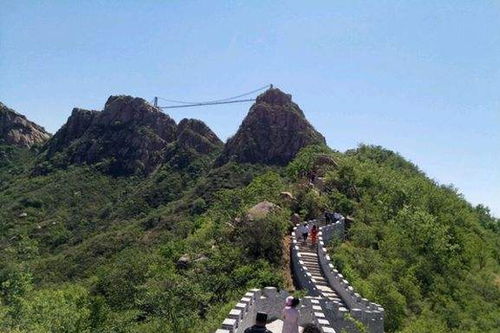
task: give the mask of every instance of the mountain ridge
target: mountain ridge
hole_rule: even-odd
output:
[[[16,112],[0,102],[0,143],[3,143],[16,146],[29,148],[34,145],[42,144],[48,140],[51,135],[41,126],[29,120],[23,115]]]
[[[123,95],[110,96],[106,102],[102,111],[74,108],[68,120],[45,145],[38,161],[35,173],[42,174],[54,169],[65,168],[74,164],[98,165],[101,170],[117,176],[136,175],[149,175],[171,159],[181,150],[184,152],[179,165],[184,165],[197,155],[217,154],[213,166],[218,167],[229,162],[271,165],[284,165],[293,159],[300,149],[313,144],[325,144],[325,138],[308,122],[299,106],[293,102],[291,96],[276,88],[270,88],[257,97],[235,135],[224,144],[217,136],[203,121],[195,119],[183,119],[177,124],[170,116],[141,98]],[[192,151],[191,157],[185,154],[188,151]]]

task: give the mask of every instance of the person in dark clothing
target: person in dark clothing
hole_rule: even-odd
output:
[[[256,316],[256,320],[255,325],[246,329],[243,333],[272,333],[271,331],[267,330],[266,326],[267,322],[267,314],[262,312],[258,312]]]
[[[315,326],[317,325],[310,323],[312,324],[307,324],[304,326],[303,333],[321,333],[321,331],[318,326]]]

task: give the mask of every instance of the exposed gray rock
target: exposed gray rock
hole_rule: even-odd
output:
[[[142,174],[147,174],[156,169],[163,160],[163,153],[168,144],[176,139],[177,126],[173,119],[141,98],[134,98],[130,96],[110,96],[102,112],[79,109],[74,109],[66,124],[60,129],[48,143],[44,158],[58,166],[66,166],[70,164],[93,164],[100,163],[105,171],[115,175]]]
[[[43,173],[53,167],[59,168],[74,164],[98,165],[101,170],[117,176],[135,174],[147,175],[155,170],[163,163],[170,161],[177,167],[184,167],[201,154],[209,154],[222,149],[223,144],[213,131],[201,121],[192,119],[184,119],[177,125],[174,120],[160,110],[142,99],[129,96],[110,96],[102,112],[75,108],[65,124],[47,144],[39,162],[36,173]]]
[[[194,119],[188,119],[184,118],[178,125],[176,145],[178,149],[191,149],[201,154],[208,154],[223,148],[223,143],[211,129],[202,121]]]
[[[36,144],[43,144],[50,138],[50,134],[42,127],[28,120],[25,116],[18,113],[1,103],[0,104],[0,145],[1,143],[28,148]]]
[[[189,266],[191,262],[191,259],[189,255],[188,254],[184,254],[186,255],[181,256],[178,260],[176,264],[176,267],[179,269],[187,269]]]
[[[282,199],[286,201],[291,201],[295,200],[295,199],[292,193],[290,192],[281,192],[280,195],[281,199]]]
[[[275,88],[269,90],[257,97],[256,101],[245,118],[235,136],[229,139],[224,148],[223,152],[215,164],[221,165],[230,161],[245,163],[259,163],[271,165],[285,165],[292,160],[301,148],[313,144],[325,144],[325,139],[320,133],[316,131],[306,119],[303,112],[292,100],[291,96]]]
[[[271,202],[267,201],[262,201],[254,206],[248,210],[247,214],[247,218],[251,220],[261,219],[265,217],[270,213],[278,209],[277,205]]]

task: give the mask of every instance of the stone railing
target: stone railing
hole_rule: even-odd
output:
[[[325,246],[334,238],[343,240],[345,231],[345,221],[342,220],[319,228],[317,252],[319,264],[324,277],[328,284],[340,297],[344,304],[336,300],[322,299],[321,303],[327,318],[335,329],[339,331],[343,329],[354,332],[357,330],[350,317],[362,322],[368,328],[369,332],[376,333],[383,332],[384,309],[380,305],[370,302],[366,299],[360,296],[338,270],[335,269],[331,262]],[[291,255],[292,269],[296,284],[299,288],[307,290],[310,295],[315,296],[321,296],[313,275],[307,268],[302,259],[298,244],[300,236],[298,232],[298,228],[301,224],[297,224],[292,233],[292,246]],[[311,220],[307,223],[320,225],[323,221]]]
[[[370,302],[359,295],[344,277],[332,264],[326,248],[329,242],[336,238],[343,241],[345,230],[345,221],[343,220],[320,227],[318,235],[318,245],[316,251],[320,269],[329,287],[335,291],[343,302],[321,296],[316,280],[305,264],[299,246],[300,237],[297,224],[291,235],[292,239],[291,258],[293,277],[298,288],[306,290],[310,294],[301,300],[300,309],[300,325],[314,323],[321,327],[322,332],[335,333],[344,330],[348,332],[358,332],[354,319],[365,325],[370,333],[382,333],[384,329],[384,309],[378,304]],[[235,306],[216,333],[242,333],[247,328],[253,325],[257,312],[266,312],[270,321],[280,319],[285,300],[290,295],[285,291],[278,292],[275,287],[268,287],[261,290],[257,289],[250,290]],[[307,223],[324,224],[320,220],[311,220]]]
[[[254,324],[257,312],[264,312],[268,314],[268,320],[273,321],[276,319],[281,319],[285,301],[289,294],[285,291],[278,292],[276,288],[272,287],[267,287],[263,289],[253,289],[248,292],[244,296],[229,313],[228,317],[224,320],[220,329],[217,329],[215,333],[243,333],[245,329]],[[323,310],[323,306],[320,299],[309,296],[302,298],[298,308],[300,312],[300,319],[299,324],[302,326],[308,323],[314,323],[320,327],[323,333],[336,333],[330,324]]]
[[[334,237],[343,237],[344,231],[344,221],[340,221],[333,224],[321,227],[318,236],[318,243],[317,252],[322,272],[330,287],[336,291],[348,308],[352,317],[360,321],[368,328],[370,332],[383,332],[384,326],[384,310],[379,304],[373,303],[364,298],[359,295],[344,277],[333,265],[327,252],[326,246]],[[338,311],[341,306],[339,302],[333,301],[327,308],[333,311],[334,313]]]
[[[291,258],[293,277],[297,286],[301,289],[307,290],[309,295],[314,296],[319,296],[320,294],[311,273],[304,264],[302,260],[303,259],[298,247],[299,239],[301,235],[298,234],[298,228],[300,224],[297,224],[293,229],[291,236]],[[311,220],[310,223],[316,222],[316,220]]]

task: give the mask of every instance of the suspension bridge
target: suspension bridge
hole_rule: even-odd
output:
[[[164,98],[155,96],[152,101],[155,107],[162,109],[184,108],[191,107],[208,106],[212,105],[227,104],[237,103],[254,102],[256,98],[250,98],[246,97],[261,91],[273,88],[273,84],[269,84],[265,86],[245,93],[234,96],[226,98],[206,101],[200,102],[184,101]],[[160,106],[158,101],[162,101],[169,104],[169,105]]]

